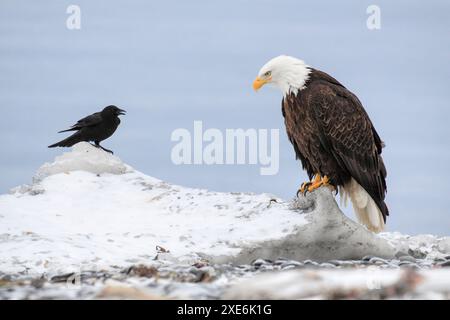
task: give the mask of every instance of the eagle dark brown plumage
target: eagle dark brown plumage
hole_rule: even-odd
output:
[[[358,218],[372,230],[377,232],[382,230],[386,221],[386,217],[389,213],[385,200],[386,188],[386,170],[381,154],[384,145],[362,105],[358,98],[335,79],[326,73],[306,66],[304,80],[299,88],[292,88],[292,80],[286,76],[291,87],[287,89],[282,101],[282,112],[284,117],[288,137],[294,148],[296,155],[311,180],[315,175],[326,176],[332,186],[337,187],[350,196]],[[280,81],[281,75],[277,74],[277,64],[269,63],[261,69],[260,75],[255,82],[256,90],[260,84],[257,81],[265,78]],[[381,226],[377,226],[377,222],[373,215],[374,209],[370,209],[370,198],[365,204],[364,191],[360,187],[364,189],[377,206],[382,216]],[[282,83],[275,83],[281,87]]]
[[[337,186],[346,185],[352,176],[369,194],[376,202],[383,214],[384,222],[388,213],[388,208],[384,202],[386,190],[386,170],[381,155],[383,144],[358,98],[332,77],[323,72],[312,69],[304,89],[297,94],[291,93],[283,99],[282,108],[288,136],[295,149],[297,159],[301,160],[303,167],[307,172],[310,180],[317,171],[329,177],[332,185]]]

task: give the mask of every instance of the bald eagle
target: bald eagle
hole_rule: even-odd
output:
[[[311,181],[303,184],[298,192],[310,192],[323,185],[332,187],[340,192],[344,202],[350,197],[357,219],[373,232],[379,232],[383,230],[389,212],[385,202],[386,186],[386,169],[381,155],[384,145],[358,98],[335,79],[326,73],[307,66],[303,61],[289,56],[279,56],[264,64],[252,86],[256,91],[266,84],[273,84],[283,92],[282,109],[288,137],[294,148],[297,157],[301,162]]]

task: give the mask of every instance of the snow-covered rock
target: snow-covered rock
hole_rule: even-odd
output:
[[[386,258],[394,258],[397,249],[382,238],[371,232],[361,225],[345,216],[339,208],[330,190],[326,186],[295,200],[290,206],[292,210],[301,210],[308,223],[303,225],[296,226],[295,230],[281,239],[268,239],[252,247],[244,248],[234,261],[245,263],[250,259],[264,258],[275,259],[279,257],[285,257],[299,261],[309,259],[320,262],[335,259],[360,259],[368,255]]]
[[[404,255],[408,255],[418,259],[439,260],[450,256],[450,237],[439,237],[431,234],[409,235],[405,235],[398,232],[381,233],[380,236],[388,241],[397,250],[396,256]]]
[[[54,162],[44,164],[37,172],[32,184],[13,189],[10,194],[0,196],[0,272],[12,274],[31,274],[77,272],[81,270],[99,270],[140,263],[149,264],[155,259],[173,262],[190,262],[203,259],[216,263],[228,262],[247,263],[256,258],[274,259],[281,257],[298,260],[310,259],[322,261],[334,259],[359,259],[367,255],[389,258],[394,256],[398,250],[395,246],[398,241],[403,249],[408,254],[403,242],[393,238],[377,236],[344,216],[337,206],[331,193],[327,188],[322,188],[295,202],[287,202],[268,194],[234,193],[221,193],[172,185],[139,172],[124,163],[118,158],[86,143],[79,143],[70,151],[56,158]],[[436,239],[442,247],[446,246],[445,239]]]

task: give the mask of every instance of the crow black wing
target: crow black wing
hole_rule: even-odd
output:
[[[82,129],[82,128],[91,126],[99,124],[102,120],[101,114],[102,113],[98,112],[81,119],[74,125],[69,128],[69,129],[61,131],[59,133],[63,132],[72,131],[76,131]]]

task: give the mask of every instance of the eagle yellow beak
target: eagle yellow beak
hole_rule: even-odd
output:
[[[260,77],[256,77],[256,78],[253,83],[253,88],[255,91],[259,90],[262,86],[269,82],[270,82],[271,78],[272,77],[270,77],[266,79],[261,79]]]

